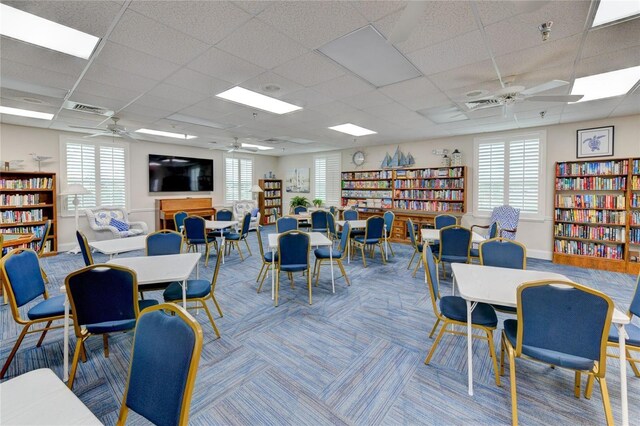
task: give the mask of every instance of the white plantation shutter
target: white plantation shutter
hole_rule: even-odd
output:
[[[252,200],[252,195],[251,190],[253,179],[253,160],[245,159],[240,159],[240,200]]]
[[[245,200],[252,200],[252,195],[251,190],[253,179],[253,160],[242,158],[225,158],[225,202]]]
[[[491,211],[493,208],[504,204],[504,184],[505,142],[489,142],[487,143],[481,143],[478,148],[477,164],[478,178],[476,181],[478,186],[477,195],[477,202],[478,210],[483,211]]]
[[[99,181],[101,205],[118,206],[124,207],[126,203],[125,159],[125,150],[121,147],[117,147],[101,146],[99,150],[100,154],[100,158]]]
[[[537,137],[536,139],[525,139],[512,141],[509,147],[509,173],[508,198],[510,206],[520,209],[521,213],[538,213],[539,207],[540,147],[540,141]]]
[[[65,147],[66,175],[67,185],[76,184],[81,185],[92,193],[78,196],[79,203],[78,208],[81,209],[96,206],[96,147],[92,144],[85,144],[68,142]],[[74,211],[73,196],[68,196],[66,203],[65,210],[69,211]]]
[[[314,186],[315,198],[322,199],[327,206],[338,205],[340,198],[341,178],[340,174],[341,170],[341,158],[340,154],[328,154],[314,157],[314,168],[315,172],[314,181]]]

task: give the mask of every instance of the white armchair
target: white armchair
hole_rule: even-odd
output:
[[[242,200],[240,201],[234,201],[232,210],[234,216],[234,220],[241,222],[245,214],[255,212],[255,216],[252,215],[251,221],[249,229],[254,231],[260,223],[261,216],[259,212],[256,212],[258,208],[256,201],[250,200]]]
[[[104,240],[129,237],[131,236],[147,234],[148,232],[147,224],[144,222],[129,222],[126,211],[122,208],[118,207],[100,206],[85,210],[87,219],[91,228],[94,232],[97,240]],[[116,227],[110,225],[112,218],[125,223],[129,226],[129,230],[120,230]]]

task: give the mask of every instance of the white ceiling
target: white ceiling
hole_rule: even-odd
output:
[[[53,122],[2,115],[5,123],[74,131],[68,125],[104,128],[109,118],[61,109],[64,99],[112,109],[127,129],[149,128],[199,136],[185,144],[222,149],[236,137],[255,144],[266,139],[278,139],[269,155],[284,155],[370,145],[423,140],[438,137],[553,124],[640,113],[640,89],[618,98],[574,104],[524,102],[515,104],[515,116],[503,119],[500,108],[469,113],[469,119],[439,125],[428,119],[426,110],[450,108],[472,90],[496,91],[502,87],[498,77],[529,88],[556,78],[568,81],[583,76],[640,64],[640,18],[590,31],[596,1],[524,1],[431,1],[417,27],[396,47],[425,75],[378,89],[315,51],[326,43],[371,23],[387,39],[408,2],[404,1],[310,1],[288,2],[252,1],[6,1],[1,2],[99,37],[103,40],[89,61],[2,37],[0,55],[0,93],[2,105],[55,113]],[[214,95],[237,85],[304,107],[299,111],[279,116],[222,100]],[[378,131],[376,135],[354,138],[326,128],[347,122]],[[174,113],[214,122],[220,129],[168,119]],[[543,43],[537,26],[549,20],[554,21],[550,40]],[[566,86],[544,94],[568,94],[571,86]],[[147,140],[175,143],[172,139],[143,136]],[[278,85],[278,92],[264,92],[266,85]]]

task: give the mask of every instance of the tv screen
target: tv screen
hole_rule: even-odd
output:
[[[213,180],[213,159],[206,159],[172,156],[149,154],[149,192],[180,192],[213,191],[214,187]]]

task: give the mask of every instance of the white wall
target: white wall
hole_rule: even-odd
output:
[[[135,143],[129,143],[129,171],[130,191],[129,202],[130,220],[146,222],[150,230],[155,230],[155,200],[161,198],[212,197],[214,206],[219,207],[224,205],[223,157],[227,154],[223,151],[181,146],[177,145],[139,141]],[[149,153],[214,159],[214,191],[193,193],[166,193],[152,194],[148,192],[148,157]],[[60,136],[82,137],[82,135],[53,130],[2,124],[0,128],[0,150],[2,160],[24,160],[22,171],[37,171],[37,163],[31,159],[30,153],[53,157],[48,161],[42,163],[42,170],[58,173],[58,193],[64,185],[60,178]],[[61,216],[61,209],[59,203],[58,214],[58,237],[59,251],[67,250],[75,245],[75,225],[73,216]],[[241,155],[254,159],[254,179],[255,183],[267,172],[276,171],[278,159],[274,157],[246,154]],[[85,219],[80,217],[80,228],[92,239],[92,233]]]

